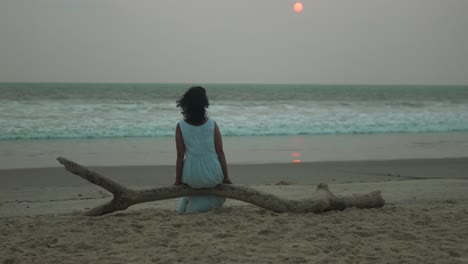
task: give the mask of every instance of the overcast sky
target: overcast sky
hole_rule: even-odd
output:
[[[0,82],[26,81],[31,82],[161,82],[194,83],[288,83],[449,84],[468,84],[468,0],[303,0],[304,10],[299,14],[293,12],[293,0],[0,0]]]

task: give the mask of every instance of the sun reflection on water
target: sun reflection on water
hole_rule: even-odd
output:
[[[296,151],[294,152],[293,153],[292,151],[291,156],[295,158],[295,159],[292,160],[293,163],[298,163],[303,162],[299,159],[297,158],[301,157],[301,153]]]

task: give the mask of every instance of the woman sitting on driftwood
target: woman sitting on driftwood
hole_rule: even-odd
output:
[[[177,106],[181,108],[184,119],[177,124],[175,137],[177,150],[176,173],[175,185],[186,184],[193,188],[211,188],[221,183],[226,183],[231,184],[228,174],[225,156],[223,149],[221,133],[215,121],[211,118],[207,117],[206,110],[209,106],[209,101],[204,88],[199,86],[195,86],[190,88],[177,102]],[[223,206],[225,198],[217,196],[190,196],[182,198],[177,208],[177,212],[181,214],[203,212]]]

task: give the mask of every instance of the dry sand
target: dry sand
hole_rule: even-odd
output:
[[[230,167],[234,181],[291,199],[310,198],[318,182],[329,182],[332,190],[341,195],[366,192],[380,189],[387,203],[383,208],[362,210],[356,209],[320,214],[278,214],[236,201],[229,200],[223,209],[195,215],[177,215],[174,211],[177,199],[143,204],[126,211],[100,217],[85,217],[78,214],[84,210],[110,199],[109,194],[60,168],[20,170],[0,170],[1,189],[0,196],[0,263],[260,263],[468,263],[468,158],[453,159],[334,162],[291,164],[235,165]],[[139,188],[147,188],[172,182],[172,168],[165,166],[150,167],[96,167],[96,169],[122,183]],[[281,181],[287,185],[275,185]]]
[[[383,208],[366,210],[354,209],[317,215],[313,214],[277,214],[250,206],[228,207],[212,212],[195,215],[177,215],[173,210],[151,209],[132,211],[92,218],[75,215],[53,215],[27,216],[1,219],[0,230],[2,241],[0,248],[1,263],[452,263],[468,263],[468,205],[466,201],[401,205],[390,205]]]

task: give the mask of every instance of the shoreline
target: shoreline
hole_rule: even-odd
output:
[[[324,161],[293,163],[232,164],[228,164],[229,177],[238,184],[257,185],[274,184],[281,181],[285,181],[295,184],[316,184],[324,182],[343,183],[392,181],[396,180],[433,179],[468,179],[468,156],[459,158],[415,159],[337,161]],[[56,167],[36,168],[0,169],[1,189],[35,188],[50,187],[75,187],[90,184],[67,171],[60,164]],[[132,186],[165,185],[172,184],[175,173],[175,165],[141,165],[119,166],[90,166],[80,163],[80,165],[87,167],[118,182]]]
[[[223,142],[228,164],[259,164],[305,162],[373,160],[451,158],[468,157],[468,132],[450,132],[448,133],[426,133],[388,134],[301,136],[278,136],[224,137]],[[176,156],[175,143],[173,137],[161,137],[159,138],[124,138],[102,139],[73,139],[0,141],[0,169],[59,167],[56,157],[62,156],[86,166],[125,166],[174,165]]]

